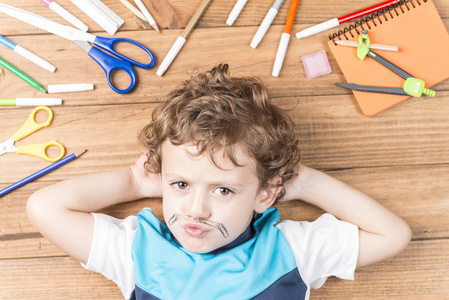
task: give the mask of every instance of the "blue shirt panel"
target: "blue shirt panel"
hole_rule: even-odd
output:
[[[168,227],[157,219],[151,210],[147,209],[141,211],[138,216],[137,229],[132,248],[136,288],[133,296],[139,299],[162,299],[167,300],[174,299],[178,300],[187,299],[248,299],[259,297],[258,299],[280,299],[274,296],[288,293],[289,297],[303,298],[307,289],[298,272],[293,254],[286,240],[279,229],[273,225],[279,220],[279,212],[275,208],[270,208],[264,214],[258,215],[254,223],[254,237],[247,241],[219,255],[211,254],[201,254],[190,252],[177,244],[173,239]]]

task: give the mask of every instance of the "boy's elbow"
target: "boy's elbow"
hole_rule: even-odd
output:
[[[394,251],[395,255],[401,252],[402,251],[409,245],[412,238],[412,231],[410,227],[405,221],[401,219],[401,220],[394,230],[394,234],[391,237],[391,244],[396,251]]]
[[[34,226],[39,227],[38,225],[44,220],[45,220],[46,211],[45,206],[45,202],[43,197],[41,197],[39,191],[38,191],[34,193],[28,198],[26,205],[26,210],[27,216],[30,221]]]
[[[413,233],[411,228],[408,224],[404,222],[405,223],[404,236],[405,244],[404,248],[408,246],[410,243],[412,239]]]
[[[400,218],[398,222],[390,223],[388,231],[383,234],[374,234],[361,231],[360,240],[360,246],[359,259],[357,263],[357,268],[358,268],[388,259],[395,256],[404,250],[410,243],[412,236],[412,231],[409,225]]]

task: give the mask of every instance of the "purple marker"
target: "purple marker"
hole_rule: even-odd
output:
[[[45,4],[52,10],[60,16],[79,29],[85,32],[89,31],[88,30],[88,26],[87,26],[81,21],[54,1],[48,0],[40,0]]]

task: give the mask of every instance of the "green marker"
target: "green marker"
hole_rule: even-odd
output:
[[[40,106],[45,105],[43,106],[61,105],[62,103],[62,99],[58,98],[0,98],[0,106]]]
[[[47,92],[44,87],[43,87],[37,82],[29,76],[2,58],[0,56],[0,65],[2,66],[20,78],[33,87],[42,92],[47,93]]]

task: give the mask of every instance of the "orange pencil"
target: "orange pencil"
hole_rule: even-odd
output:
[[[273,67],[272,76],[278,77],[284,60],[287,48],[289,43],[291,30],[293,25],[296,14],[297,8],[298,8],[299,0],[292,0],[287,20],[283,31],[278,49]]]

